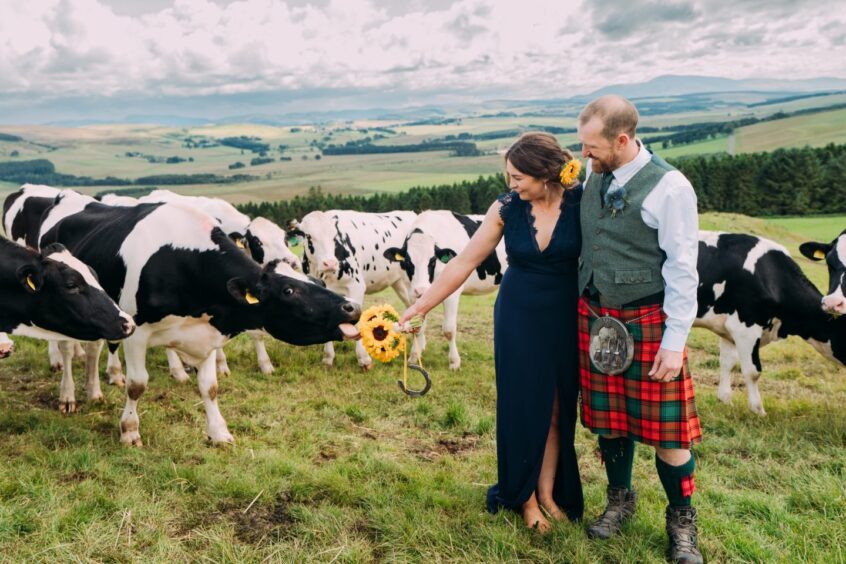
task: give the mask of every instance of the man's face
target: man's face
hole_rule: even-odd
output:
[[[598,117],[593,117],[586,123],[578,127],[578,138],[582,145],[582,156],[591,159],[592,172],[597,173],[611,172],[617,168],[620,158],[618,144],[602,135],[603,123]]]

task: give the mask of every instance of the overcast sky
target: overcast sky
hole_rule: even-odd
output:
[[[775,78],[846,77],[846,1],[788,0],[586,0],[412,0],[402,1],[334,0],[0,0],[0,98],[38,103],[47,100],[101,97],[134,99],[255,93],[256,97],[284,92],[291,98],[322,99],[329,106],[341,106],[361,92],[383,93],[399,103],[414,104],[484,98],[567,97],[611,84],[644,81],[662,74],[696,74],[737,78]]]

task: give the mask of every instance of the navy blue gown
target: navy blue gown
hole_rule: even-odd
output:
[[[502,280],[494,311],[495,360],[497,395],[496,419],[498,482],[488,490],[487,509],[495,514],[501,506],[518,512],[536,489],[552,414],[554,394],[558,394],[559,410],[560,452],[553,493],[554,501],[571,520],[580,520],[583,513],[583,495],[574,443],[579,385],[577,343],[578,260],[581,244],[579,209],[582,190],[581,186],[565,193],[560,215],[548,245],[541,253],[537,243],[530,203],[523,201],[513,192],[500,197],[505,243],[509,267]]]

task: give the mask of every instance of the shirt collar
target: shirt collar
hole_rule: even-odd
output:
[[[647,164],[650,162],[652,155],[643,145],[640,139],[636,139],[639,148],[639,152],[634,159],[622,166],[612,172],[616,181],[619,186],[623,186],[638,172]]]

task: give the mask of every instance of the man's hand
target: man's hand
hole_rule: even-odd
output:
[[[683,366],[683,352],[670,351],[663,348],[660,348],[655,357],[654,363],[648,375],[653,380],[663,382],[669,382],[678,376]]]

